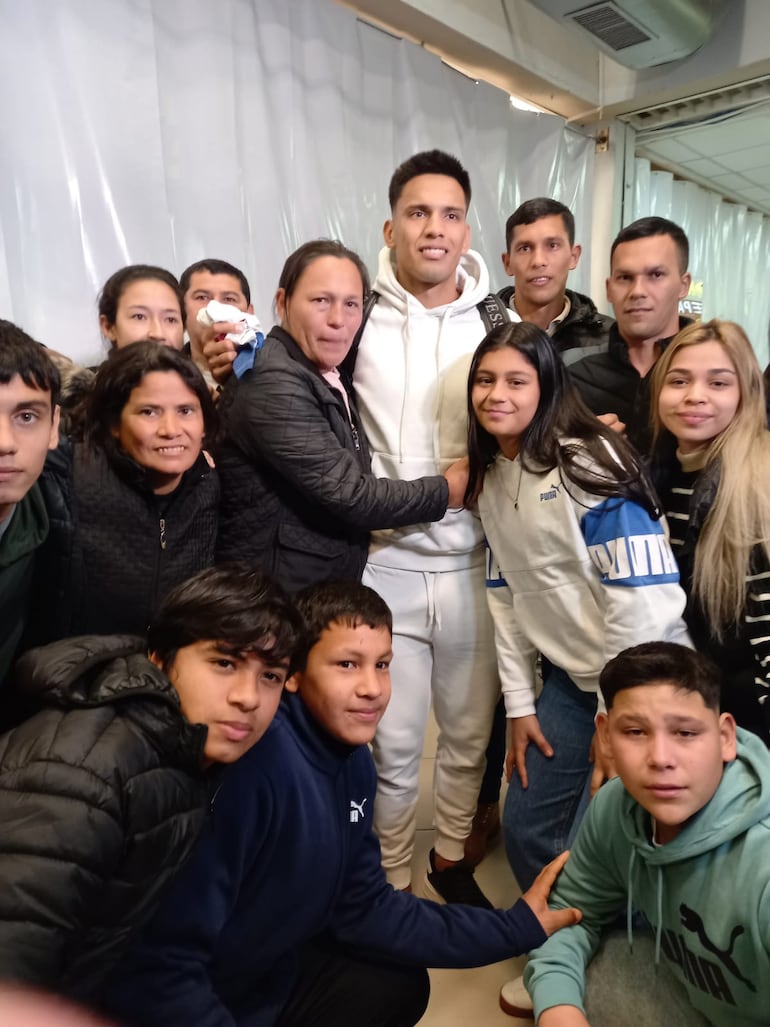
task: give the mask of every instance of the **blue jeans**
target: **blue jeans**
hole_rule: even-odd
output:
[[[592,766],[589,759],[597,702],[596,695],[579,690],[564,671],[544,662],[544,685],[536,704],[536,711],[542,732],[552,747],[554,755],[548,759],[533,742],[527,747],[526,764],[529,786],[524,790],[515,771],[510,783],[505,802],[502,821],[503,833],[508,859],[522,893],[528,889],[543,866],[570,846],[589,801]]]

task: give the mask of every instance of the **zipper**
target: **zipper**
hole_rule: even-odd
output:
[[[159,521],[160,531],[160,546],[161,550],[165,550],[167,546],[166,527],[166,522],[164,517],[161,517]]]
[[[359,431],[355,425],[351,423],[351,428],[352,436],[354,444],[356,451],[360,451],[361,448],[360,445]]]

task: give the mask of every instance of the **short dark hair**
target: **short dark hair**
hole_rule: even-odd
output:
[[[206,258],[189,265],[182,273],[179,280],[179,286],[183,297],[188,292],[192,275],[198,272],[207,272],[213,275],[226,275],[237,278],[240,282],[241,290],[246,300],[247,304],[251,304],[251,294],[249,284],[243,272],[238,268],[223,259]]]
[[[61,379],[59,371],[43,346],[10,321],[0,319],[0,384],[8,384],[12,378],[18,375],[27,387],[50,393],[52,413],[59,400],[61,387]]]
[[[309,652],[318,642],[324,630],[335,622],[351,627],[363,625],[373,629],[385,627],[392,635],[392,615],[390,609],[376,591],[356,581],[348,580],[333,580],[307,587],[296,594],[294,598],[305,625],[304,639],[297,661],[297,669],[301,670],[305,668]]]
[[[389,188],[389,201],[391,210],[394,210],[400,196],[407,183],[418,176],[429,174],[446,176],[454,179],[460,184],[465,196],[466,210],[471,204],[471,186],[469,174],[456,157],[438,149],[417,153],[397,167],[391,178]]]
[[[684,231],[680,226],[666,218],[652,216],[639,219],[622,229],[612,243],[610,255],[610,263],[611,267],[615,251],[619,245],[640,239],[664,235],[671,236],[676,246],[679,258],[679,266],[682,273],[687,272],[689,261],[689,241]]]
[[[150,341],[141,341],[111,351],[109,358],[100,365],[86,400],[85,418],[87,439],[92,445],[112,453],[118,445],[111,431],[120,424],[122,412],[132,392],[142,381],[147,374],[155,372],[176,372],[185,384],[196,396],[200,403],[204,421],[206,444],[211,445],[217,440],[218,418],[209,388],[197,366],[184,354],[170,347]]]
[[[99,295],[98,302],[98,310],[100,317],[104,317],[108,325],[115,325],[120,299],[127,286],[137,281],[148,280],[157,280],[169,286],[176,296],[179,304],[180,316],[183,316],[184,306],[183,293],[175,276],[167,270],[157,266],[142,264],[135,264],[126,266],[113,273],[106,281]]]
[[[358,254],[337,240],[319,238],[305,243],[295,250],[285,261],[279,279],[278,288],[284,290],[286,298],[291,297],[303,273],[315,260],[327,256],[350,260],[356,267],[361,277],[364,300],[370,291],[369,275],[364,262]]]
[[[599,686],[608,711],[612,708],[616,696],[621,690],[657,683],[669,683],[679,690],[699,693],[707,708],[719,712],[722,681],[720,670],[711,659],[683,645],[662,641],[643,643],[624,650],[606,664],[600,675]]]
[[[179,650],[200,641],[214,641],[227,653],[254,653],[262,659],[278,662],[288,659],[290,674],[294,668],[294,661],[303,630],[302,619],[283,589],[266,574],[244,563],[233,563],[207,568],[171,590],[166,596],[150,624],[147,635],[148,652],[157,657],[164,671],[169,672]]]
[[[545,197],[538,197],[523,202],[506,221],[506,250],[510,250],[515,228],[522,225],[529,225],[544,218],[552,216],[561,216],[570,246],[574,246],[575,236],[575,223],[573,214],[565,205],[553,199]]]

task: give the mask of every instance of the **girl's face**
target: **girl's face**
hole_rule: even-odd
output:
[[[735,366],[722,344],[713,340],[681,348],[673,357],[660,392],[658,410],[663,425],[676,437],[680,451],[686,453],[705,447],[728,427],[735,415],[740,402],[740,389]]]
[[[178,486],[184,473],[195,463],[201,451],[204,433],[204,420],[199,399],[176,371],[155,371],[145,374],[139,385],[133,389],[121,414],[120,424],[113,429],[113,434],[123,451],[138,464],[146,469],[156,495],[170,493]]]
[[[503,456],[514,459],[518,453],[520,438],[534,418],[540,399],[540,389],[538,375],[533,365],[517,350],[507,346],[486,353],[479,362],[472,385],[472,402],[475,414],[481,426],[497,439]]]
[[[323,372],[338,366],[345,358],[361,323],[363,310],[363,283],[357,266],[349,259],[327,255],[316,258],[305,268],[298,280],[291,295],[287,296],[284,289],[279,289],[276,295],[276,308],[282,325],[297,343],[305,356]]]
[[[140,279],[128,283],[120,295],[114,324],[109,324],[105,316],[100,317],[101,330],[105,337],[111,341],[116,348],[122,348],[138,341],[154,341],[178,350],[182,349],[184,343],[183,334],[184,329],[182,315],[177,296],[168,284],[156,279]]]

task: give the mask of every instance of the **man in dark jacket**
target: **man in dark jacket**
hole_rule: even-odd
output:
[[[581,246],[575,243],[575,222],[571,211],[563,204],[550,198],[542,197],[524,201],[508,219],[506,226],[506,251],[501,255],[506,274],[514,278],[515,285],[504,288],[497,294],[508,305],[512,322],[525,321],[536,324],[550,335],[561,352],[578,347],[599,345],[606,341],[612,319],[599,313],[591,298],[566,288],[569,272],[576,268],[581,254]]]
[[[101,981],[133,934],[150,917],[165,886],[185,859],[204,821],[213,781],[206,767],[235,761],[261,738],[275,714],[301,629],[298,615],[281,590],[261,574],[244,567],[208,568],[170,592],[150,627],[147,642],[130,636],[82,636],[27,652],[16,667],[17,685],[45,708],[0,740],[0,981],[24,982],[84,1000],[95,998]]]
[[[648,454],[651,441],[649,399],[649,377],[657,359],[673,336],[691,321],[678,315],[679,301],[687,296],[692,278],[688,272],[689,242],[683,230],[672,221],[658,217],[646,217],[638,220],[620,231],[611,248],[611,272],[607,282],[607,295],[617,319],[606,340],[593,351],[575,350],[564,356],[572,378],[586,404],[596,415],[614,415],[606,423],[621,422],[630,440],[642,454]]]
[[[238,765],[225,771],[204,833],[139,944],[118,967],[105,994],[119,1022],[144,1027],[342,1027],[406,1027],[420,1020],[428,998],[427,965],[461,967],[493,962],[541,944],[549,933],[580,918],[576,910],[548,911],[547,894],[561,863],[547,867],[531,890],[508,911],[430,903],[387,884],[371,819],[377,778],[368,746],[390,697],[391,615],[377,593],[358,583],[329,582],[299,593],[298,604],[306,623],[305,648],[276,719],[264,739]]]
[[[60,375],[44,348],[11,322],[0,319],[0,725],[9,721],[7,705],[2,685],[9,671],[25,625],[30,599],[35,551],[48,536],[49,522],[37,482],[49,450],[55,448],[58,441]]]

